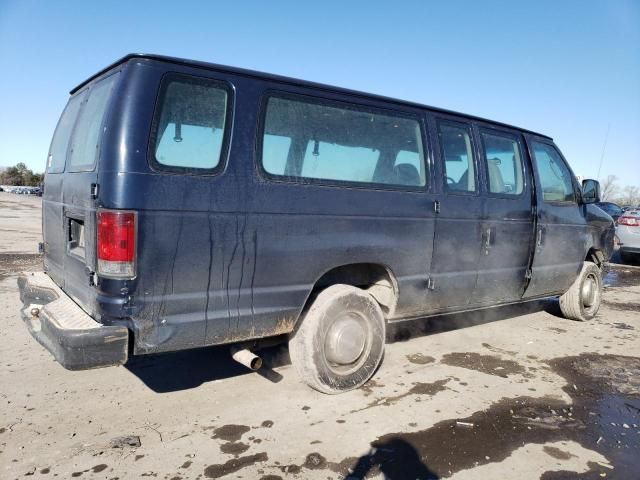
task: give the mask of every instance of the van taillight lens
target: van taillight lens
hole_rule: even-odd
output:
[[[97,210],[97,244],[98,274],[109,277],[128,278],[135,276],[136,240],[136,213],[125,211]]]
[[[640,226],[640,221],[635,217],[626,216],[622,216],[620,217],[619,217],[617,222],[619,225],[634,226]]]

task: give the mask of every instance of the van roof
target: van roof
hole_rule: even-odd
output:
[[[550,136],[505,123],[492,120],[481,117],[400,99],[339,87],[273,74],[211,63],[155,54],[131,53],[124,56],[93,75],[71,90],[69,94],[73,94],[92,81],[112,69],[132,59],[146,59],[211,70],[222,71],[274,81],[323,89],[356,96],[367,97],[412,107],[426,109],[442,113],[458,115],[469,119],[482,121],[516,129],[539,136],[551,139]]]

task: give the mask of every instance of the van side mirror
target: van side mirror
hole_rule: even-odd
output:
[[[595,203],[600,201],[600,185],[597,180],[589,179],[585,179],[582,183],[582,203],[585,204]]]

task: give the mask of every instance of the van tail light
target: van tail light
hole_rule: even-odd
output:
[[[629,216],[622,216],[620,217],[619,217],[617,222],[619,225],[634,226],[640,226],[640,222],[638,218]]]
[[[97,248],[98,274],[106,277],[123,278],[130,278],[135,277],[136,243],[137,212],[98,209],[97,214]]]

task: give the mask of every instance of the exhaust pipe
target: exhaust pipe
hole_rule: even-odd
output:
[[[246,348],[242,349],[235,347],[231,347],[231,354],[233,359],[251,370],[257,370],[261,368],[262,364],[262,359]]]

